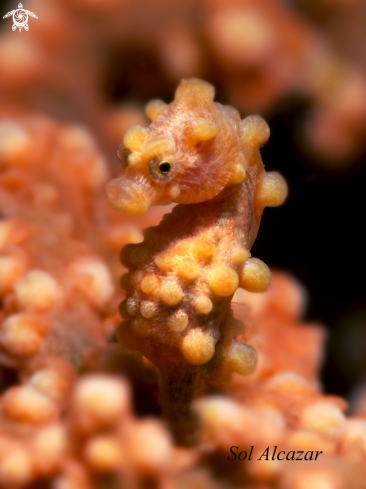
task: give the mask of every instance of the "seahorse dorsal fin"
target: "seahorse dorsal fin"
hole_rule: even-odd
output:
[[[198,101],[205,103],[212,103],[214,99],[215,93],[214,87],[210,84],[204,81],[198,79],[192,78],[193,79],[182,80],[175,93],[175,101],[180,102],[184,102],[188,103]]]

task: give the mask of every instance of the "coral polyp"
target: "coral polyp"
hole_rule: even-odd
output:
[[[189,431],[189,402],[203,393],[210,376],[225,377],[232,372],[247,374],[255,368],[257,355],[253,348],[236,340],[243,328],[242,323],[235,319],[231,310],[231,300],[238,287],[254,292],[263,291],[269,286],[270,270],[261,260],[251,257],[250,250],[256,236],[264,207],[281,205],[287,194],[287,185],[277,172],[265,172],[260,154],[260,147],[269,138],[269,127],[260,116],[249,116],[242,120],[235,108],[214,102],[214,87],[196,78],[180,82],[173,102],[168,105],[160,101],[149,102],[146,111],[152,121],[149,127],[132,126],[126,133],[118,152],[123,164],[122,174],[107,185],[107,195],[112,206],[130,215],[144,214],[151,205],[179,203],[157,227],[146,229],[142,243],[126,245],[121,252],[122,263],[130,272],[121,280],[127,299],[121,304],[120,311],[124,319],[117,332],[118,340],[125,346],[142,352],[160,371],[161,403],[168,419],[174,419],[179,440]]]

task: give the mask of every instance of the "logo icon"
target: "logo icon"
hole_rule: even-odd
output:
[[[38,19],[38,18],[33,12],[26,10],[23,9],[23,5],[19,2],[18,9],[10,11],[10,12],[3,16],[3,19],[13,16],[13,23],[12,30],[15,31],[18,27],[20,32],[23,27],[27,32],[29,30],[28,21],[28,16],[34,17],[34,18]]]

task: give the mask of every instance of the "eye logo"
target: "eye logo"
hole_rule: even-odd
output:
[[[38,19],[38,18],[33,12],[26,10],[23,9],[23,5],[19,2],[18,9],[8,12],[5,16],[4,14],[3,19],[13,16],[13,23],[12,30],[15,31],[18,27],[20,32],[23,27],[27,32],[29,30],[28,21],[28,16],[30,16]]]

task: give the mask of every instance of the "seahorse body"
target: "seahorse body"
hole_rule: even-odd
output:
[[[151,101],[145,110],[152,122],[147,129],[133,125],[125,135],[118,152],[124,166],[122,174],[107,185],[107,195],[112,206],[131,215],[143,214],[153,204],[180,203],[157,227],[145,230],[143,243],[125,246],[121,252],[122,263],[130,270],[120,281],[126,293],[126,300],[121,304],[120,311],[125,321],[120,325],[117,335],[120,342],[141,352],[158,367],[161,377],[161,401],[168,418],[175,420],[179,437],[188,430],[189,402],[203,392],[208,376],[233,373],[248,374],[254,369],[257,357],[254,349],[236,340],[243,326],[233,318],[230,302],[238,286],[251,291],[264,291],[269,284],[270,274],[268,267],[258,259],[252,258],[249,251],[256,237],[263,207],[281,205],[287,194],[286,184],[278,172],[265,173],[258,148],[269,138],[269,128],[260,116],[250,116],[242,120],[234,108],[214,102],[214,90],[211,84],[195,79],[181,81],[172,104],[167,105],[160,101]]]

